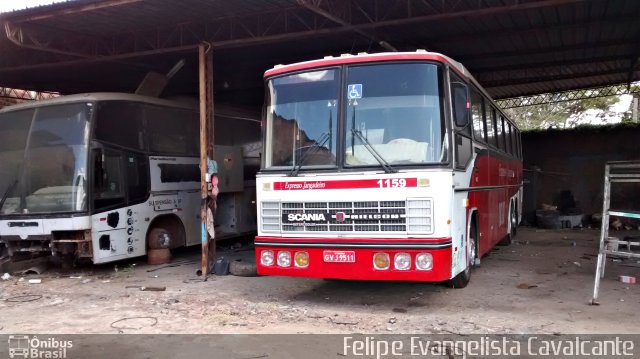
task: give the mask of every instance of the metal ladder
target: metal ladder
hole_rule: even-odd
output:
[[[601,231],[594,285],[593,295],[590,304],[599,306],[598,299],[600,282],[604,275],[607,255],[626,258],[640,258],[640,241],[635,241],[621,240],[615,237],[609,237],[609,220],[611,216],[640,219],[640,211],[616,210],[610,208],[611,196],[611,187],[613,183],[636,183],[640,184],[640,161],[618,161],[616,162],[607,162],[605,166],[603,210]]]

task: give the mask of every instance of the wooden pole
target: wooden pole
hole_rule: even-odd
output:
[[[213,77],[214,73],[213,66],[213,52],[210,44],[207,44],[207,50],[205,53],[206,77],[207,111],[207,148],[209,159],[215,160],[215,144],[214,135],[215,131],[214,124],[214,96]],[[208,189],[209,190],[208,207],[211,211],[207,213],[213,217],[207,220],[207,225],[211,227],[206,229],[209,234],[208,258],[215,261],[216,255],[216,240],[214,226],[214,218],[216,214],[216,205],[218,192],[217,183],[217,172],[212,177],[211,183]]]
[[[213,159],[213,78],[213,59],[210,46],[207,44],[200,44],[198,48],[199,62],[199,97],[200,131],[199,139],[200,149],[201,189],[201,230],[202,252],[201,270],[202,274],[205,278],[209,273],[209,261],[210,253],[214,253],[212,258],[215,258],[215,235],[212,242],[207,229],[207,223],[213,224],[213,218],[208,219],[208,208],[212,207],[215,208],[215,203],[210,207],[211,201],[215,202],[215,198],[210,198],[210,186],[207,181],[208,159]],[[211,214],[215,215],[214,210]]]

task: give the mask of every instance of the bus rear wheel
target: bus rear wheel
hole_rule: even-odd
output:
[[[452,288],[465,288],[469,284],[471,277],[471,273],[472,269],[475,265],[477,254],[477,233],[478,233],[476,224],[474,219],[472,223],[470,228],[468,242],[466,247],[467,249],[467,264],[466,268],[452,279],[447,281],[447,285]]]
[[[512,208],[510,218],[510,236],[512,240],[514,239],[517,234],[518,218],[518,212],[516,202],[514,202]]]
[[[497,244],[501,246],[506,246],[512,244],[513,240],[514,240],[517,233],[517,211],[516,206],[514,201],[510,207],[509,216],[508,221],[509,219],[509,233]]]
[[[172,243],[171,244],[172,237],[170,231],[161,227],[157,227],[150,230],[147,235],[147,245],[148,249],[163,249],[170,248]]]

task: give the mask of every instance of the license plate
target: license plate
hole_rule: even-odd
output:
[[[325,262],[350,263],[355,263],[355,251],[338,251],[328,250],[323,252],[324,263]]]

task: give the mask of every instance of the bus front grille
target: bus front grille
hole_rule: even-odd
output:
[[[410,233],[422,233],[427,234],[433,232],[432,221],[432,200],[424,198],[397,201],[351,201],[329,202],[264,202],[261,207],[262,223],[263,232],[300,233],[323,233],[344,234],[391,233],[395,234]]]

